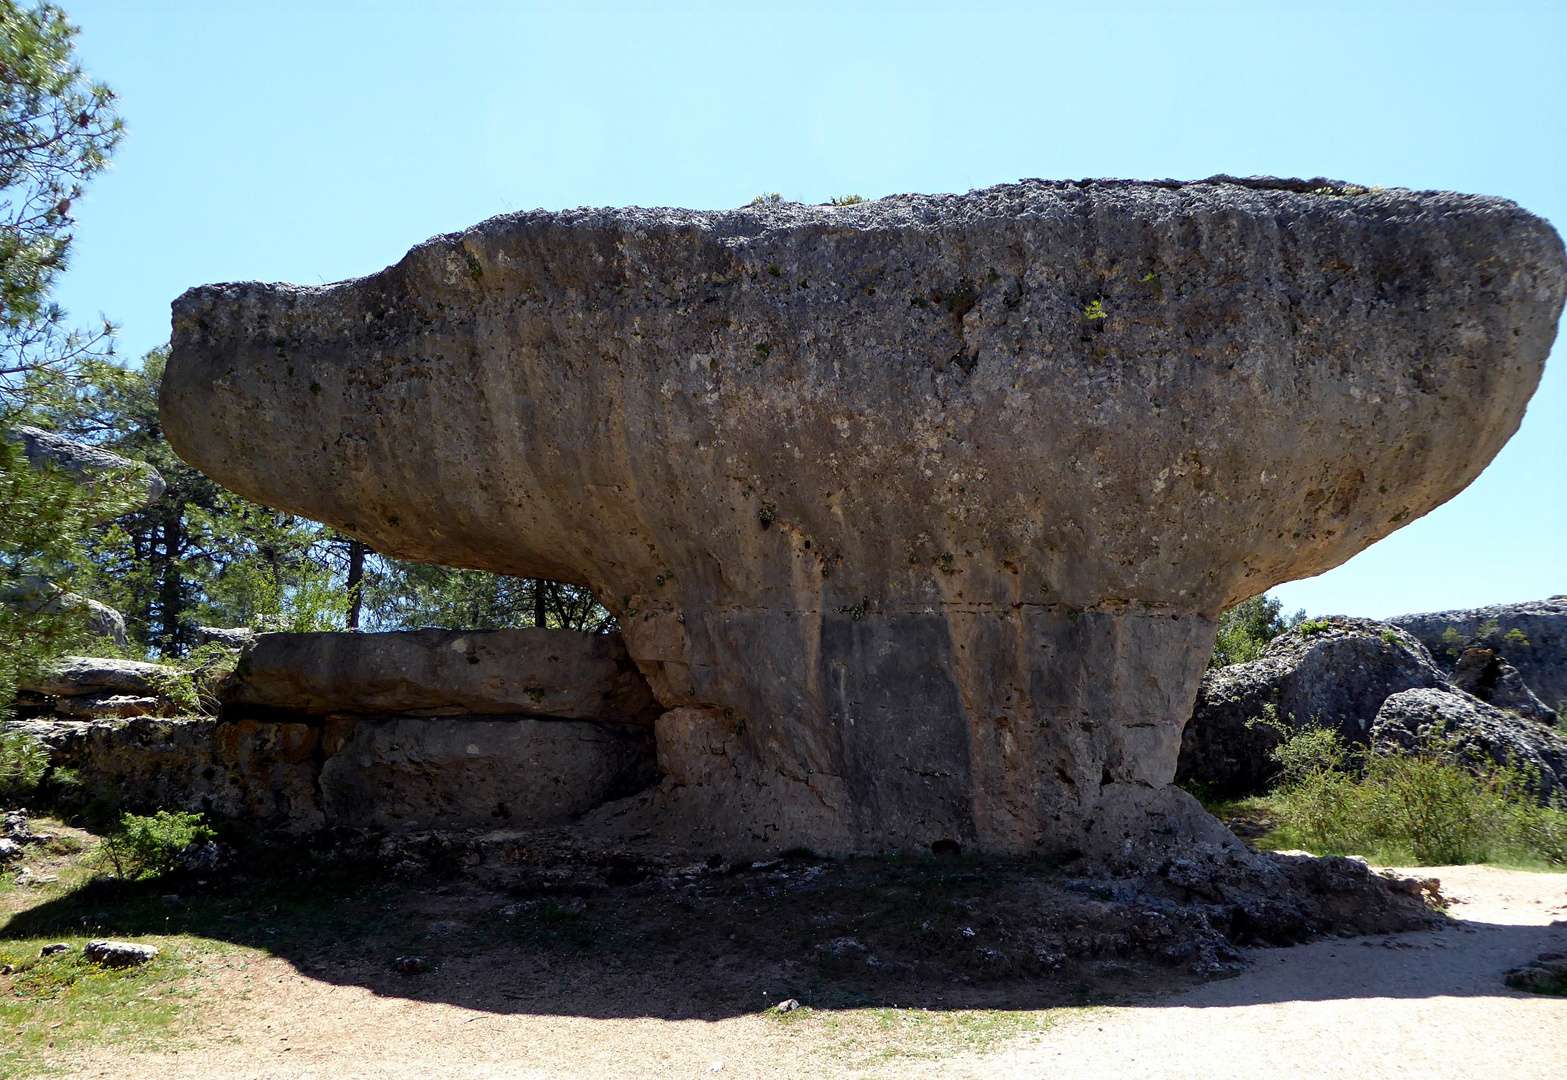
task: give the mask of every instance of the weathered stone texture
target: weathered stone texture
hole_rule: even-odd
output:
[[[24,681],[19,688],[32,693],[65,697],[121,694],[154,697],[163,693],[169,682],[180,675],[178,668],[147,662],[115,658],[68,656],[61,658],[38,676]]]
[[[644,727],[518,717],[485,719],[396,717],[360,720],[322,769],[320,781],[324,811],[329,822],[400,829],[464,827],[503,824],[547,825],[565,822],[608,801],[634,793],[656,779],[652,765],[652,733]]]
[[[851,207],[772,206],[721,212],[588,210],[510,215],[423,245],[383,273],[329,287],[210,285],[178,299],[162,401],[164,429],[182,457],[245,496],[330,523],[390,555],[586,584],[620,618],[628,650],[665,708],[696,708],[727,723],[728,785],[668,784],[640,820],[728,831],[739,843],[887,849],[952,836],[991,851],[1125,845],[1128,834],[1198,820],[1168,781],[1220,608],[1276,583],[1327,569],[1462,490],[1515,430],[1554,336],[1566,281],[1561,241],[1547,224],[1500,199],[1402,191],[1359,193],[1321,181],[1224,181],[1186,184],[1028,182],[955,196],[902,196]],[[676,762],[660,747],[672,778],[709,767]]]
[[[146,463],[133,460],[81,440],[25,425],[19,425],[4,434],[6,438],[20,446],[29,463],[36,468],[54,467],[65,471],[80,481],[89,482],[105,474],[118,474],[139,479],[142,488],[142,502],[149,503],[157,501],[166,489],[166,483],[156,469]]]
[[[257,634],[246,646],[232,675],[219,691],[224,707],[262,709],[322,716],[335,713],[386,715],[530,714],[560,718],[627,723],[651,723],[658,710],[645,679],[631,662],[619,635],[540,629],[462,632],[439,630],[380,633]]]
[[[1472,609],[1409,615],[1390,620],[1420,638],[1438,662],[1450,669],[1455,666],[1465,648],[1474,646],[1492,649],[1516,667],[1533,693],[1550,709],[1567,708],[1567,596],[1556,596],[1545,600]]]
[[[1556,730],[1489,705],[1462,691],[1419,689],[1389,695],[1374,720],[1369,741],[1374,747],[1410,751],[1432,740],[1451,741],[1457,750],[1470,761],[1512,765],[1535,775],[1540,796],[1547,799],[1567,788],[1567,738]]]

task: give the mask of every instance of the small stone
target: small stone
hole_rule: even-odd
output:
[[[777,1004],[773,1009],[774,1013],[784,1014],[792,1012],[800,1008],[801,1004],[797,999],[789,998]]]
[[[40,957],[46,957],[52,955],[69,951],[71,947],[68,943],[60,942],[45,945],[40,952]]]
[[[159,955],[159,949],[151,945],[109,940],[96,940],[88,942],[84,949],[84,956],[90,961],[105,967],[117,968],[137,965],[147,963]]]
[[[414,975],[429,972],[433,967],[426,958],[418,956],[401,956],[394,959],[393,964],[394,970],[403,975]]]
[[[0,838],[0,863],[6,862],[19,857],[24,853],[22,845],[13,840]]]

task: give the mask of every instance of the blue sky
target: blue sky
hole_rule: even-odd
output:
[[[1567,5],[1553,3],[767,4],[235,3],[66,0],[89,72],[119,91],[129,132],[113,167],[78,204],[78,248],[58,297],[83,320],[101,311],[123,326],[121,352],[135,356],[168,338],[168,303],[191,284],[227,280],[332,281],[380,269],[426,238],[509,210],[597,205],[735,206],[766,190],[811,203],[846,194],[961,191],[1025,177],[1199,178],[1217,173],[1331,177],[1361,183],[1505,195],[1562,227],[1567,220]],[[1373,616],[1529,599],[1567,590],[1567,365],[1553,359],[1519,433],[1471,489],[1330,573],[1274,590],[1289,608]]]

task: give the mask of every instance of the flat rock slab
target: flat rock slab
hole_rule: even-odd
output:
[[[495,631],[428,630],[380,633],[258,634],[245,648],[233,674],[219,692],[225,707],[245,706],[321,716],[331,714],[522,714],[622,723],[650,723],[659,711],[644,677],[630,660],[619,635],[544,629],[516,629]]]
[[[37,679],[24,682],[20,689],[41,694],[67,697],[124,695],[139,696],[159,696],[170,683],[182,675],[178,668],[147,662],[113,658],[66,656],[50,667]]]
[[[627,828],[722,829],[715,843],[859,850],[925,846],[946,836],[987,851],[1128,851],[1149,836],[1201,833],[1203,813],[1171,785],[1180,737],[1224,605],[1333,566],[1463,490],[1518,427],[1555,335],[1567,282],[1563,243],[1549,224],[1502,199],[1299,181],[1219,178],[1203,183],[1027,182],[953,196],[898,196],[849,207],[783,205],[714,212],[637,208],[509,215],[419,246],[393,268],[321,288],[245,283],[194,288],[176,301],[161,407],[167,437],[184,459],[244,496],[328,523],[393,556],[584,584],[619,618],[628,651],[663,706],[683,709],[680,746],[721,748],[724,762],[677,770],[711,782],[673,785]]]

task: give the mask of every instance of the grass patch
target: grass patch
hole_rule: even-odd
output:
[[[58,1068],[60,1060],[76,1047],[135,1041],[138,1050],[163,1048],[191,1029],[188,1003],[196,994],[189,982],[203,944],[192,939],[143,938],[161,950],[155,960],[135,968],[102,969],[81,956],[86,937],[7,940],[0,943],[0,972],[9,966],[11,974],[0,974],[0,1071],[0,1077],[37,1076]],[[62,940],[72,947],[66,952],[40,958],[43,945]]]
[[[770,1011],[766,1014],[774,1024],[799,1036],[807,1047],[852,1066],[863,1067],[890,1061],[946,1058],[957,1053],[986,1054],[1009,1040],[1050,1030],[1070,1010],[1065,1008],[1044,1010],[932,1010],[921,1008],[883,1007],[831,1010],[802,1007],[784,1015]]]

